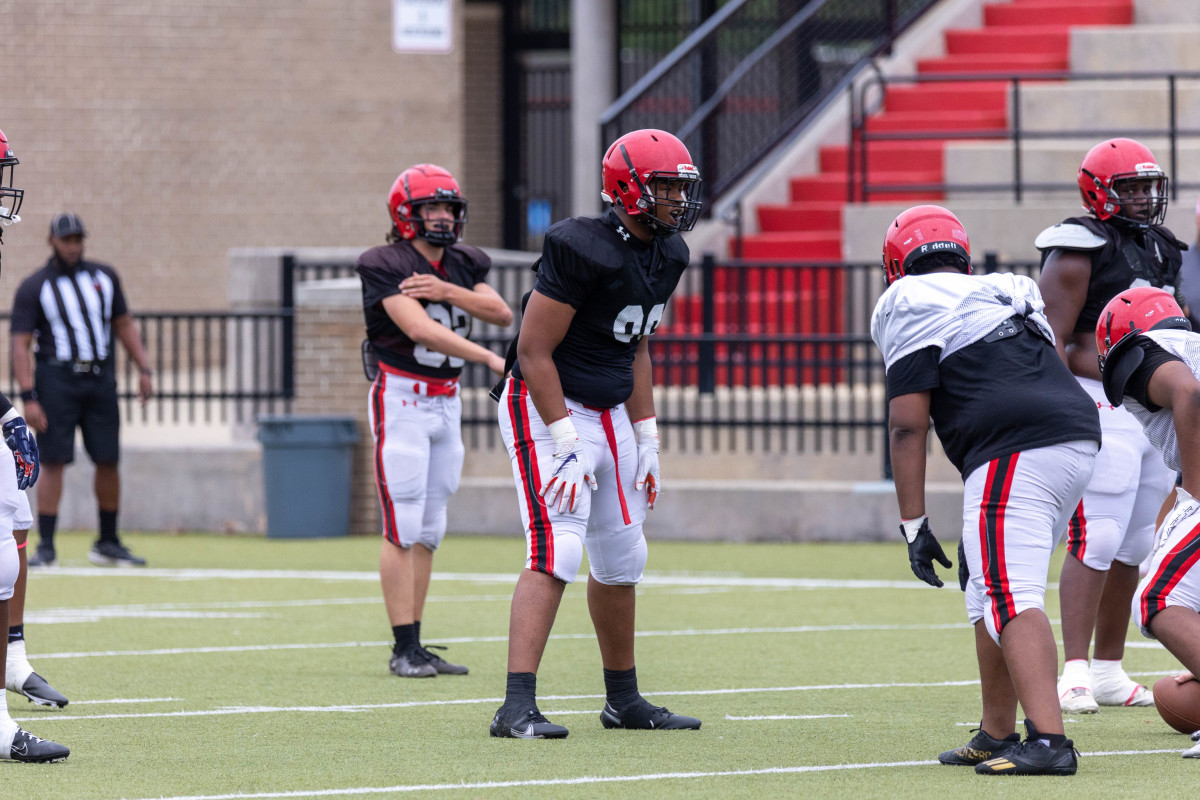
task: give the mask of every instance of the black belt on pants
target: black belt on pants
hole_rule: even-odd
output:
[[[50,359],[45,363],[65,369],[68,369],[77,374],[86,374],[99,375],[105,363],[104,361],[78,360],[66,360]]]

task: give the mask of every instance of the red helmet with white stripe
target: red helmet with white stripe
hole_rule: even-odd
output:
[[[1142,359],[1141,350],[1132,346],[1138,334],[1154,330],[1171,329],[1191,330],[1190,323],[1172,294],[1162,289],[1142,285],[1122,291],[1106,304],[1100,315],[1095,332],[1099,360],[1105,394],[1114,405],[1119,405],[1123,399],[1125,386]]]
[[[656,236],[667,236],[691,230],[699,218],[702,202],[699,195],[701,183],[699,171],[691,162],[691,157],[686,147],[677,137],[665,131],[654,129],[642,129],[625,134],[610,145],[602,161],[602,198],[648,226]],[[670,209],[668,221],[662,219],[657,212],[660,207]]]
[[[1136,140],[1125,138],[1114,138],[1100,143],[1093,147],[1084,158],[1078,174],[1078,181],[1084,208],[1101,220],[1113,219],[1138,227],[1161,224],[1165,218],[1168,201],[1167,193],[1168,179],[1149,149]]]

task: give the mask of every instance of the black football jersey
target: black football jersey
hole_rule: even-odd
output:
[[[1156,225],[1140,230],[1087,216],[1066,219],[1063,224],[1075,224],[1085,227],[1107,241],[1102,247],[1088,252],[1092,261],[1092,273],[1085,302],[1074,327],[1076,333],[1094,333],[1100,315],[1110,299],[1132,286],[1151,286],[1165,289],[1179,295],[1182,252],[1187,246],[1164,227]],[[1042,253],[1043,263],[1049,251]]]
[[[480,249],[466,245],[456,244],[444,249],[440,269],[435,269],[407,240],[366,250],[357,260],[355,268],[362,282],[364,312],[367,334],[381,362],[404,371],[436,378],[452,378],[458,376],[464,363],[463,359],[444,355],[413,342],[389,316],[383,306],[383,299],[400,293],[399,283],[413,274],[431,274],[468,289],[484,281],[491,266],[490,258]],[[449,304],[419,300],[430,317],[464,338],[469,337],[473,318],[464,311]]]
[[[533,291],[574,307],[576,314],[553,356],[565,397],[592,407],[609,409],[626,401],[633,390],[633,363],[641,337],[653,334],[689,260],[688,248],[679,235],[643,242],[629,232],[613,210],[599,218],[577,217],[558,222],[547,231]],[[519,359],[512,370],[515,377],[521,378]]]

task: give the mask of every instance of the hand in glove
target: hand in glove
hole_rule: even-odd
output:
[[[952,562],[946,557],[940,544],[933,535],[926,515],[916,519],[903,521],[900,526],[901,532],[907,542],[911,569],[917,578],[931,585],[939,588],[944,585],[934,570],[932,562],[936,561],[946,568],[953,567]]]
[[[574,512],[586,483],[594,492],[598,485],[593,474],[591,464],[586,464],[582,452],[577,452],[578,438],[572,420],[567,416],[548,425],[555,442],[553,466],[539,493],[548,506],[557,506],[559,513]]]
[[[1,426],[5,442],[13,453],[16,466],[16,473],[18,488],[23,490],[33,486],[39,475],[40,467],[38,449],[35,438],[30,433],[24,419],[18,415]]]
[[[654,509],[660,486],[659,451],[659,440],[655,416],[633,423],[638,449],[638,465],[635,477],[635,490],[640,491],[645,488],[647,495],[647,509]]]

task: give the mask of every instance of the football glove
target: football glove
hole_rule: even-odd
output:
[[[914,520],[902,521],[900,529],[907,543],[911,569],[917,578],[931,585],[939,588],[944,585],[934,570],[932,562],[936,561],[948,569],[954,565],[946,556],[941,546],[932,533],[927,517],[923,516]]]
[[[960,590],[965,592],[969,579],[969,571],[965,554],[964,540],[960,538],[957,552],[958,562],[958,578]]]
[[[38,449],[35,438],[31,435],[23,418],[18,416],[3,424],[2,429],[5,443],[12,450],[16,466],[16,473],[18,488],[23,490],[33,486],[39,475],[40,467]]]
[[[556,506],[559,513],[574,512],[586,483],[594,492],[598,485],[593,474],[591,464],[586,464],[583,453],[578,451],[578,438],[572,420],[567,416],[548,425],[555,442],[553,467],[539,494],[548,506]]]
[[[647,495],[647,509],[654,509],[660,486],[659,451],[659,440],[655,416],[634,422],[633,426],[637,442],[638,456],[638,465],[635,477],[635,490],[642,491],[644,486]]]

